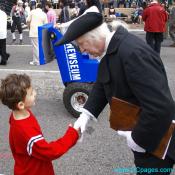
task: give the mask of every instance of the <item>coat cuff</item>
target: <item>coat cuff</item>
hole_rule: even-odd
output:
[[[98,121],[96,117],[91,113],[87,110],[83,108],[82,107],[81,112],[84,113],[90,117],[90,119],[96,122]]]

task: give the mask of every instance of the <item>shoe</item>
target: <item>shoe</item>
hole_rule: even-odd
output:
[[[23,40],[20,40],[19,44],[22,45],[23,44]]]
[[[6,53],[6,62],[10,56],[10,54],[8,53]]]
[[[1,60],[0,65],[6,65],[8,63],[6,61],[2,61]]]
[[[36,66],[40,65],[39,62],[30,61],[29,64],[32,65],[36,65]]]
[[[170,45],[168,46],[170,47],[175,47],[175,43],[174,43]]]

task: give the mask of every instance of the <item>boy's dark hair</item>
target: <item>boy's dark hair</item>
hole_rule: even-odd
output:
[[[38,8],[42,9],[42,7],[41,3],[38,3],[36,6],[36,8]]]
[[[24,101],[27,94],[27,89],[31,87],[31,80],[29,76],[25,74],[11,74],[6,77],[6,78],[1,80],[0,94],[0,98],[3,104],[7,106],[11,109],[14,110],[18,110],[17,105],[20,101]]]
[[[52,5],[48,0],[45,4],[46,7],[47,5],[50,9],[52,6]]]

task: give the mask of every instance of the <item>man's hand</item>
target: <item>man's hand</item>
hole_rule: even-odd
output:
[[[90,118],[90,116],[84,113],[81,113],[79,118],[78,118],[74,124],[74,128],[77,129],[81,128],[80,129],[81,133],[84,134],[82,133],[86,130],[86,126]]]
[[[144,153],[145,151],[145,149],[144,149],[135,143],[133,139],[132,140],[131,131],[117,131],[118,134],[122,136],[126,137],[127,141],[128,147],[130,147],[133,151],[140,152]]]
[[[60,23],[56,23],[54,26],[54,28],[59,29],[60,31],[61,25]]]

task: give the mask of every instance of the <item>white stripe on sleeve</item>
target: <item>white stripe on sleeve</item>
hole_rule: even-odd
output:
[[[29,141],[27,145],[27,151],[30,156],[32,153],[32,148],[34,143],[40,140],[44,139],[45,138],[41,135],[37,135],[37,136],[32,137]]]

